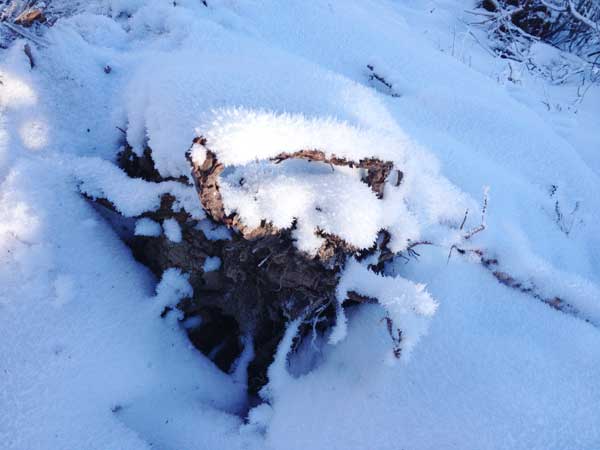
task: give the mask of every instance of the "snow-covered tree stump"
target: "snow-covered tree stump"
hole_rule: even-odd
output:
[[[337,155],[317,148],[267,153],[253,158],[213,148],[205,138],[195,138],[187,157],[191,175],[175,177],[162,175],[149,148],[137,152],[125,145],[116,161],[123,172],[110,165],[83,182],[80,189],[85,195],[111,210],[119,229],[131,218],[136,219],[129,232],[120,231],[135,257],[160,277],[174,269],[189,281],[191,295],[166,305],[161,315],[177,314],[194,345],[226,373],[247,364],[248,391],[256,395],[268,381],[268,371],[289,323],[299,323],[299,339],[310,333],[319,333],[331,343],[339,342],[346,334],[346,320],[343,305],[377,302],[383,306],[385,322],[392,341],[392,354],[397,357],[406,354],[424,331],[427,317],[434,313],[436,304],[423,287],[402,278],[382,276],[385,265],[408,242],[393,238],[399,224],[395,216],[403,207],[400,188],[405,174],[393,162],[370,156],[354,158],[356,152]],[[383,205],[386,200],[394,208],[390,217]]]
[[[153,236],[135,235],[130,242],[135,256],[159,276],[166,270],[174,267],[189,275],[195,296],[178,304],[187,318],[199,316],[204,326],[188,329],[191,340],[227,372],[242,351],[241,337],[246,337],[253,342],[254,357],[248,368],[248,390],[255,394],[267,382],[266,373],[288,322],[303,315],[307,324],[320,315],[319,326],[321,330],[334,324],[336,313],[336,290],[341,272],[349,255],[363,258],[381,250],[375,244],[367,250],[360,250],[337,235],[320,230],[314,230],[323,241],[314,255],[296,248],[294,234],[297,225],[280,229],[264,219],[256,226],[248,226],[236,212],[227,213],[221,193],[221,176],[226,168],[210,150],[206,150],[206,157],[199,163],[190,157],[193,177],[201,204],[207,215],[212,233],[206,227],[202,228],[184,211],[173,209],[175,198],[168,194],[162,195],[160,209],[144,213],[144,217],[159,222],[175,220],[181,232],[181,238],[174,241],[167,235]],[[288,161],[313,162],[330,170],[341,167],[364,171],[362,181],[369,186],[377,198],[383,198],[385,182],[392,173],[393,163],[372,158],[354,161],[327,155],[322,151],[309,150],[292,153],[282,153],[266,163],[275,165]],[[140,158],[127,147],[120,155],[119,164],[131,176],[157,182],[164,181],[154,167],[149,149]],[[350,290],[346,301],[357,303],[376,300]],[[207,261],[219,261],[217,270],[207,270]],[[195,145],[204,148],[206,141],[197,138]],[[395,171],[396,183],[402,180],[402,172]],[[387,241],[381,238],[382,249]]]

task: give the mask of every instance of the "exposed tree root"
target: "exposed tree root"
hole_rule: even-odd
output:
[[[574,306],[558,296],[548,297],[541,294],[533,283],[526,283],[519,280],[506,272],[499,270],[499,264],[497,258],[488,258],[483,251],[473,251],[479,258],[481,263],[494,277],[497,281],[506,286],[526,294],[538,300],[559,311],[564,312],[582,318],[587,321]]]
[[[587,322],[591,322],[581,314],[577,308],[559,296],[548,297],[540,293],[538,288],[531,282],[528,283],[520,280],[514,276],[500,269],[500,265],[497,258],[489,257],[485,250],[477,249],[466,249],[455,245],[451,247],[451,253],[454,249],[459,255],[469,255],[474,256],[483,267],[500,283],[510,288],[526,294],[539,301],[557,310],[577,317]],[[415,245],[434,245],[430,242],[420,242]]]

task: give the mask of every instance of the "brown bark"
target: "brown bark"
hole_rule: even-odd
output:
[[[271,159],[277,164],[288,159],[300,159],[328,164],[333,167],[338,166],[347,167],[366,170],[366,173],[363,177],[363,181],[370,186],[379,199],[383,198],[385,183],[393,167],[392,161],[385,161],[375,158],[365,158],[358,161],[349,160],[345,158],[338,157],[335,155],[327,156],[323,151],[317,150],[301,150],[293,153],[288,153],[284,152]]]
[[[46,19],[41,9],[31,9],[23,12],[15,19],[15,23],[22,26],[26,27],[30,27],[33,23],[37,21],[42,23],[46,21]]]

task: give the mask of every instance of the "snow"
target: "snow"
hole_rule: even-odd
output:
[[[198,202],[198,198],[195,188],[173,181],[167,181],[159,183],[148,182],[138,178],[130,178],[124,172],[108,161],[97,158],[79,158],[68,162],[71,166],[73,176],[79,179],[79,188],[81,192],[94,199],[101,198],[109,200],[120,213],[128,217],[135,217],[147,211],[157,210],[160,206],[160,200],[163,195],[170,194],[176,198],[175,207],[183,208],[195,218],[200,219],[204,218],[205,214]]]
[[[299,328],[305,317],[301,316],[287,324],[285,333],[278,346],[273,362],[269,368],[268,373],[269,382],[260,392],[261,397],[273,401],[273,399],[285,386],[290,380],[290,375],[287,369],[288,356],[291,351],[294,339],[297,336]],[[260,409],[257,415],[261,416]]]
[[[221,266],[221,260],[220,258],[215,256],[216,257],[208,257],[204,262],[203,268],[204,272],[217,271]]]
[[[211,221],[207,219],[200,221],[196,227],[203,232],[208,239],[213,240],[231,240],[231,231],[224,226],[220,226],[215,224]]]
[[[368,270],[355,260],[351,259],[348,264],[337,288],[337,297],[339,302],[345,300],[349,291],[355,291],[363,295],[373,298],[377,298],[379,302],[385,309],[395,328],[402,331],[401,341],[399,350],[403,359],[407,359],[421,336],[427,332],[427,318],[433,316],[438,306],[422,284],[416,284],[401,277],[387,277],[378,275]],[[340,333],[335,328],[329,342],[335,344],[341,340]],[[390,331],[393,335],[395,330]]]
[[[251,227],[258,227],[262,219],[266,219],[278,228],[289,228],[295,223],[294,237],[298,248],[312,254],[317,251],[323,240],[315,235],[316,229],[337,235],[358,248],[368,248],[374,244],[378,232],[382,227],[384,215],[381,203],[367,185],[362,182],[353,174],[344,174],[340,171],[333,172],[328,165],[302,161],[298,164],[283,162],[273,169],[271,164],[252,164],[238,168],[223,178],[220,189],[227,212],[237,211],[243,223]],[[243,185],[238,181],[244,179]],[[287,199],[283,203],[279,199]]]
[[[271,419],[272,419],[273,411],[272,407],[267,403],[263,403],[250,410],[248,418],[248,422],[242,430],[248,432],[259,432],[264,433],[266,430]]]
[[[73,280],[69,275],[60,274],[56,276],[54,281],[55,297],[54,306],[60,307],[64,305],[72,300],[74,296],[75,288]]]
[[[6,449],[130,448],[393,449],[595,449],[600,447],[600,234],[599,87],[594,85],[581,98],[575,81],[556,86],[507,60],[493,58],[485,48],[486,35],[462,21],[463,2],[451,0],[292,2],[209,1],[208,7],[196,0],[100,0],[88,2],[51,2],[75,15],[61,19],[31,46],[37,67],[31,70],[20,39],[0,52],[0,369],[0,441]],[[172,268],[158,280],[136,261],[116,233],[83,196],[108,199],[122,215],[136,219],[135,234],[156,236],[160,225],[138,216],[159,207],[161,196],[171,193],[210,239],[231,239],[231,232],[206,220],[194,186],[172,181],[157,183],[129,178],[113,163],[126,138],[140,156],[148,145],[163,177],[190,177],[186,154],[199,134],[227,166],[222,185],[225,204],[250,225],[264,217],[285,228],[297,219],[297,246],[311,253],[319,246],[316,228],[342,236],[360,248],[370,247],[383,226],[392,234],[391,249],[405,252],[409,242],[430,241],[433,245],[418,246],[419,258],[397,259],[382,278],[351,259],[339,288],[340,299],[348,289],[379,298],[381,304],[339,310],[336,328],[291,352],[298,323],[289,326],[272,365],[263,403],[251,409],[245,393],[244,369],[254,352],[249,341],[232,375],[224,374],[191,346],[175,311],[161,313],[192,293],[186,275]],[[313,148],[354,160],[372,156],[391,161],[405,174],[401,186],[388,183],[380,201],[361,180],[358,171],[302,161],[269,162],[277,153]],[[576,315],[554,310],[532,296],[502,285],[474,258],[449,251],[454,244],[466,250],[482,249],[506,271],[545,298],[560,297],[579,310]],[[396,363],[386,318],[403,328],[401,359]],[[478,227],[484,186],[490,186],[485,230],[466,239],[466,231]],[[552,65],[558,56],[538,44],[530,56],[541,64]],[[172,242],[182,239],[179,225],[168,220],[161,225]],[[391,91],[369,76],[374,72],[392,84]],[[196,145],[191,156],[201,162],[205,149]],[[217,261],[211,259],[206,268],[217,269]]]
[[[163,230],[167,238],[171,241],[175,243],[180,243],[182,239],[182,233],[181,228],[178,222],[174,218],[170,218],[163,221]]]
[[[135,226],[134,235],[140,236],[157,237],[161,235],[162,231],[160,224],[152,220],[153,219],[143,217],[137,220]]]
[[[174,308],[178,302],[184,298],[193,296],[193,289],[188,280],[188,276],[175,268],[170,268],[163,273],[160,281],[156,287],[156,294],[153,302],[155,305],[155,310],[160,314],[167,308]],[[182,315],[179,319],[183,319]]]
[[[68,170],[58,161],[21,161],[13,166],[1,186],[0,210],[3,218],[1,236],[0,307],[2,319],[0,362],[3,381],[0,391],[0,432],[4,449],[73,448],[110,448],[147,449],[149,444],[126,419],[110,411],[120,404],[123,415],[142,400],[159,401],[175,392],[191,401],[187,410],[156,410],[155,419],[164,421],[170,416],[186,414],[201,423],[209,417],[214,438],[224,440],[227,448],[236,448],[235,439],[227,431],[231,425],[231,417],[219,419],[225,411],[239,411],[245,402],[243,392],[190,345],[177,326],[163,320],[153,294],[155,281],[149,273],[132,260],[130,253],[104,221],[88,222],[97,215],[80,196]]]

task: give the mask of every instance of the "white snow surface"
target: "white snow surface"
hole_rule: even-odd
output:
[[[203,266],[203,270],[206,272],[214,271],[218,270],[221,266],[222,263],[220,258],[215,256],[213,257],[208,257],[204,262]]]
[[[36,67],[31,69],[20,39],[0,53],[0,442],[5,449],[307,449],[600,449],[600,282],[600,88],[593,87],[578,101],[576,84],[555,86],[525,70],[516,71],[485,50],[485,35],[465,23],[464,10],[475,3],[446,0],[288,1],[208,0],[208,6],[197,0],[98,0],[77,4],[75,15],[60,20],[43,35],[48,46],[31,45]],[[169,269],[159,281],[137,262],[115,232],[82,196],[108,198],[123,215],[133,217],[160,206],[160,195],[171,192],[194,218],[204,219],[194,187],[171,181],[155,183],[129,178],[113,163],[125,137],[138,154],[149,145],[162,176],[189,176],[186,154],[199,134],[228,167],[223,182],[224,203],[250,224],[265,216],[285,228],[296,219],[298,246],[309,253],[320,245],[314,228],[336,233],[362,249],[373,244],[380,226],[390,230],[393,250],[404,250],[409,243],[425,239],[435,244],[416,247],[420,258],[395,261],[384,280],[353,260],[342,278],[339,295],[351,289],[380,298],[380,304],[338,311],[339,322],[331,336],[318,337],[290,355],[296,324],[291,324],[270,372],[273,379],[263,393],[268,402],[249,411],[243,376],[223,374],[190,344],[175,312],[160,314],[192,291],[185,274]],[[373,156],[392,161],[405,175],[400,187],[389,182],[380,201],[360,179],[359,171],[294,160],[272,165],[266,159],[305,148],[354,159]],[[577,315],[554,310],[529,295],[500,284],[476,259],[449,251],[453,244],[486,251],[506,271],[545,298],[560,297],[578,309]],[[391,316],[407,333],[406,358],[395,360],[385,318]],[[464,234],[480,224],[481,196],[490,186],[485,230],[465,240]],[[216,239],[229,238],[228,232],[202,221],[198,227]],[[394,96],[370,77],[368,65],[392,84]],[[554,54],[538,46],[534,52],[548,65]],[[155,233],[149,223],[137,223],[139,233]],[[195,148],[192,157],[202,159],[203,149]],[[463,230],[458,230],[467,209],[469,213]]]
[[[182,233],[181,228],[178,222],[174,218],[170,218],[163,221],[163,230],[167,238],[171,241],[175,243],[180,243],[182,239]]]
[[[144,217],[137,220],[135,226],[134,233],[135,235],[153,237],[157,237],[161,235],[162,229],[159,223],[147,217]]]

